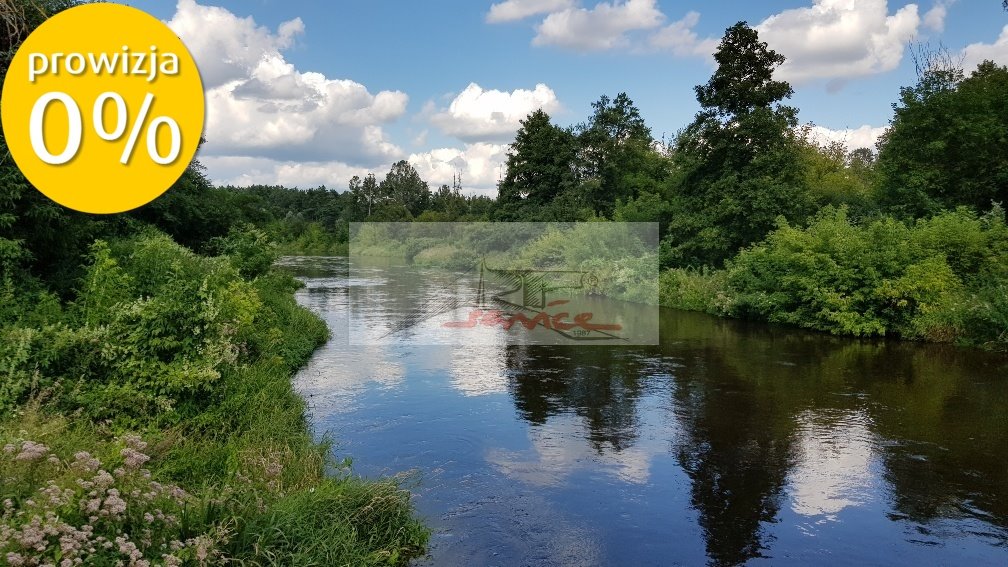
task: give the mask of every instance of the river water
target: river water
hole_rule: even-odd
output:
[[[335,437],[337,458],[352,457],[355,472],[364,476],[404,474],[419,512],[434,531],[429,552],[419,565],[835,565],[1008,564],[1008,358],[971,349],[885,341],[859,341],[672,310],[660,312],[660,346],[418,345],[407,342],[368,346],[347,341],[348,313],[369,307],[351,304],[352,286],[387,286],[395,267],[347,278],[347,259],[295,257],[280,262],[306,283],[297,300],[327,320],[334,336],[297,375],[296,386],[308,401],[316,434]]]

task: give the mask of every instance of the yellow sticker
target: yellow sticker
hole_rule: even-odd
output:
[[[204,125],[205,99],[200,75],[192,56],[172,30],[151,15],[124,5],[104,3],[75,6],[52,17],[30,34],[17,51],[5,77],[0,105],[4,135],[10,152],[23,174],[36,188],[57,203],[82,212],[107,214],[131,210],[157,198],[181,176],[197,150]]]

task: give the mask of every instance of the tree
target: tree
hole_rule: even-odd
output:
[[[430,192],[427,184],[413,167],[405,160],[400,160],[394,164],[389,172],[378,187],[378,193],[387,197],[394,204],[401,205],[414,216],[419,215],[426,207],[430,197]]]
[[[780,103],[794,93],[788,82],[774,80],[773,72],[785,59],[758,39],[758,33],[742,21],[727,29],[715,55],[719,67],[708,82],[694,88],[701,108],[695,119],[677,138],[674,153],[677,182],[670,197],[673,211],[669,221],[668,243],[674,263],[681,265],[719,265],[741,248],[760,239],[775,226],[776,218],[781,215],[790,220],[802,220],[811,210],[811,203],[801,184],[802,173],[796,150],[797,109]]]
[[[880,192],[883,205],[897,215],[909,217],[927,216],[962,205],[981,211],[989,209],[993,202],[1008,203],[1008,68],[985,61],[967,78],[956,63],[938,55],[927,59],[916,85],[901,89],[899,103],[893,105],[895,112],[889,128],[879,142],[878,170],[880,178]]]
[[[549,115],[540,108],[530,114],[523,120],[507,155],[505,176],[498,186],[499,200],[502,205],[513,205],[523,200],[535,205],[545,205],[575,184],[573,165],[576,154],[575,136],[569,131],[552,124]]]
[[[594,112],[588,123],[580,125],[577,140],[579,148],[578,162],[580,177],[588,182],[585,186],[588,191],[587,199],[598,213],[610,214],[617,199],[635,197],[640,188],[641,179],[630,179],[634,174],[646,171],[654,173],[648,166],[650,157],[654,154],[651,133],[633,102],[626,93],[621,92],[613,100],[604,95],[592,105]]]
[[[803,171],[803,185],[818,209],[831,204],[835,207],[846,205],[853,211],[855,217],[859,217],[867,212],[872,201],[872,182],[874,155],[870,149],[864,148],[848,151],[846,145],[839,141],[820,143],[808,132],[797,144],[798,157]]]
[[[353,176],[349,182],[348,189],[351,196],[351,200],[354,211],[353,219],[362,219],[371,215],[373,210],[380,200],[380,196],[378,188],[378,184],[374,175],[370,173],[362,181],[359,176]]]
[[[445,184],[441,185],[438,190],[431,195],[430,204],[430,210],[438,213],[442,213],[445,219],[452,220],[465,213],[467,208],[466,198],[461,193],[461,179],[455,181],[452,188]]]

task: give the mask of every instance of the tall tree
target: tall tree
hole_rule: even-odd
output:
[[[378,192],[389,197],[393,203],[404,206],[413,216],[419,215],[426,207],[429,201],[430,195],[428,184],[423,180],[415,169],[405,160],[400,160],[394,164],[378,188]]]
[[[617,199],[635,197],[635,186],[627,177],[647,169],[648,159],[653,154],[651,133],[633,102],[626,93],[621,92],[613,100],[604,95],[592,105],[594,112],[588,123],[580,125],[578,134],[579,156],[578,162],[581,176],[586,181],[587,199],[599,213],[610,214]]]
[[[677,138],[675,152],[678,181],[671,198],[673,212],[670,218],[668,244],[672,263],[680,265],[719,265],[741,248],[760,239],[775,226],[775,218],[782,215],[790,220],[802,220],[811,210],[811,201],[802,189],[800,164],[795,150],[796,142],[797,109],[781,103],[794,93],[789,83],[773,79],[774,71],[785,59],[759,40],[757,32],[742,21],[727,29],[714,56],[719,67],[708,82],[694,88],[701,108],[695,119]]]
[[[575,183],[573,167],[576,150],[574,135],[569,131],[552,124],[549,115],[541,108],[530,114],[523,120],[507,155],[505,176],[498,188],[500,202],[504,205],[513,205],[523,200],[535,205],[546,205]]]
[[[379,196],[378,184],[373,173],[369,173],[362,181],[359,176],[353,176],[349,182],[348,188],[351,196],[355,219],[364,219],[371,215],[376,206],[379,202]]]
[[[955,64],[940,56],[930,58],[921,73],[917,85],[903,88],[890,127],[880,141],[877,167],[880,177],[880,194],[884,205],[895,213],[905,216],[928,216],[941,210],[963,205],[982,211],[990,208],[993,202],[1008,203],[1008,68],[986,60],[967,78]]]

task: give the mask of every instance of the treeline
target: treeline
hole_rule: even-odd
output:
[[[1004,204],[1008,198],[1008,68],[987,61],[966,74],[945,51],[917,53],[918,82],[900,90],[891,124],[875,148],[847,149],[843,143],[817,141],[812,127],[799,125],[797,109],[786,104],[794,89],[773,75],[785,58],[760,41],[756,31],[742,22],[728,29],[715,55],[717,69],[708,82],[695,88],[701,111],[672,140],[657,142],[627,94],[599,98],[587,122],[566,128],[553,124],[548,114],[539,109],[524,119],[509,152],[496,200],[465,196],[458,185],[432,191],[407,162],[396,163],[381,182],[373,175],[352,179],[345,191],[291,191],[281,188],[228,188],[236,198],[272,201],[257,210],[268,211],[271,235],[307,252],[319,241],[344,242],[347,221],[553,221],[602,220],[659,222],[661,231],[660,264],[666,271],[663,298],[671,306],[798,325],[839,334],[967,342],[1003,349],[1008,342],[1008,280],[1003,266],[1008,265]]]

